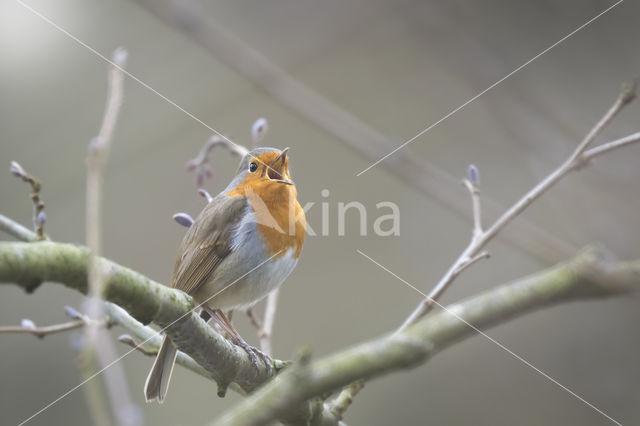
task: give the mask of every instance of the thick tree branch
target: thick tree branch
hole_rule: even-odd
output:
[[[105,312],[107,312],[110,321],[121,326],[129,331],[133,336],[126,334],[119,336],[118,340],[123,343],[146,355],[155,357],[161,344],[162,336],[155,330],[149,326],[146,326],[129,315],[129,313],[116,304],[105,302]],[[211,373],[198,364],[193,358],[181,351],[179,351],[176,359],[176,363],[210,380],[213,380]],[[233,382],[230,386],[230,388],[243,395],[247,392]]]
[[[256,367],[245,352],[217,333],[194,312],[194,301],[183,292],[159,284],[140,274],[103,258],[99,258],[99,266],[105,277],[101,298],[121,306],[144,325],[152,321],[162,327],[180,349],[191,357],[209,373],[219,386],[218,394],[223,395],[230,383],[235,382],[246,392],[253,391],[270,377],[266,367],[260,364]],[[88,289],[87,282],[88,250],[84,247],[68,244],[44,241],[32,243],[12,242],[0,242],[0,282],[17,284],[28,291],[33,291],[44,281],[58,282],[86,294]],[[285,362],[274,361],[275,370],[283,368]]]
[[[394,335],[386,336],[315,362],[304,368],[298,367],[284,372],[239,407],[252,407],[245,413],[243,408],[236,409],[223,421],[232,424],[250,424],[277,416],[294,421],[301,419],[329,420],[329,405],[316,400],[310,404],[299,404],[313,397],[335,391],[356,380],[367,379],[422,363],[429,357],[459,340],[473,335],[475,331],[446,312],[433,315]],[[157,322],[190,358],[184,357],[178,359],[193,370],[199,370],[189,360],[194,361],[219,384],[221,394],[229,383],[234,382],[246,393],[254,391],[269,378],[265,367],[255,368],[246,354],[217,333],[192,311],[193,301],[186,294],[156,283],[136,272],[101,258],[100,267],[107,272],[102,298],[124,307],[136,319],[134,326],[127,324],[128,315],[112,318],[130,330],[137,330],[136,337],[156,347],[159,336],[140,323]],[[612,295],[628,291],[640,285],[640,262],[607,264],[598,252],[591,251],[566,264],[453,306],[448,309],[478,328],[485,328],[548,305],[577,299]],[[87,289],[87,249],[74,245],[44,241],[31,243],[0,242],[0,282],[16,283],[27,290],[34,290],[42,281],[56,281],[86,294]],[[112,316],[120,308],[112,307],[106,311]],[[284,362],[276,361],[276,369],[282,369]]]
[[[478,296],[447,307],[446,311],[433,314],[404,329],[359,345],[303,366],[294,366],[281,373],[268,384],[224,414],[215,425],[260,425],[298,410],[301,403],[317,396],[334,391],[359,379],[371,379],[397,370],[415,367],[424,363],[432,356],[456,343],[477,333],[468,323],[479,329],[485,329],[505,322],[535,310],[570,301],[611,296],[640,289],[640,261],[621,263],[609,263],[601,251],[593,249],[584,252],[569,262],[521,280],[496,288]]]

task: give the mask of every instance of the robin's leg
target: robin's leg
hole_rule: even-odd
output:
[[[222,334],[226,338],[230,338],[230,334],[222,326],[218,320],[214,320],[210,325],[218,332]],[[204,306],[200,312],[200,316],[205,322],[209,323],[213,317],[212,310]]]
[[[271,375],[273,370],[273,361],[269,356],[257,348],[250,345],[245,341],[233,326],[221,310],[211,310],[207,309],[212,318],[228,333],[232,342],[246,351],[255,366],[257,366],[259,356],[265,364],[268,370],[268,374]]]

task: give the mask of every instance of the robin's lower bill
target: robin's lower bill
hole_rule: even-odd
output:
[[[246,350],[255,363],[258,354],[271,369],[271,362],[261,352],[247,344],[233,327],[222,310],[249,308],[281,285],[296,265],[304,243],[306,222],[304,212],[297,200],[297,192],[288,168],[288,149],[257,148],[245,155],[241,162],[236,176],[226,189],[212,199],[195,220],[185,235],[179,248],[171,282],[172,287],[188,293],[203,309],[230,336],[232,341]],[[155,361],[146,381],[144,390],[147,401],[164,401],[178,350],[165,334]]]

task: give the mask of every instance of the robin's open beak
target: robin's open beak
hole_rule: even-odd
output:
[[[294,184],[291,180],[283,179],[283,174],[286,161],[287,154],[290,148],[288,147],[281,151],[281,152],[268,167],[268,176],[271,180],[290,185]]]

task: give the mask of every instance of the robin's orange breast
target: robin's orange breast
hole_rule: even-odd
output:
[[[306,231],[306,220],[304,212],[297,199],[297,191],[295,186],[267,180],[247,183],[242,182],[233,190],[228,192],[227,196],[243,196],[247,198],[255,214],[258,230],[264,241],[269,255],[277,254],[276,258],[281,256],[293,248],[293,257],[297,259],[301,252],[304,242]]]

